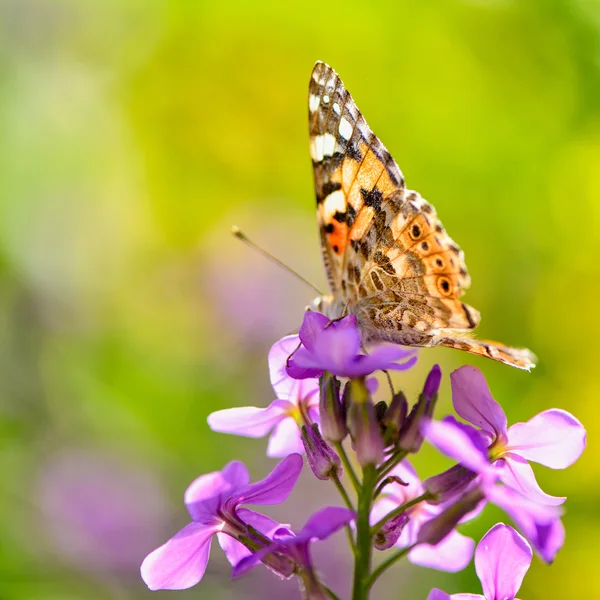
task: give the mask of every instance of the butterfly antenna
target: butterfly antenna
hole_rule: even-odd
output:
[[[254,250],[281,267],[314,290],[321,296],[323,295],[321,291],[312,284],[309,281],[287,265],[268,252],[258,246],[253,242],[236,226],[232,226],[231,232],[236,237],[242,241]]]

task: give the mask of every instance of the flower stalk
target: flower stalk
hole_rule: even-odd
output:
[[[356,523],[356,550],[352,596],[352,600],[366,600],[368,596],[369,582],[372,559],[372,534],[369,520],[373,496],[377,481],[377,474],[374,466],[370,465],[364,468],[362,482],[358,498],[358,507]]]
[[[283,459],[265,479],[252,484],[246,467],[238,461],[194,480],[184,495],[191,523],[143,560],[142,576],[150,589],[185,589],[201,581],[209,558],[211,539],[217,538],[237,578],[258,565],[266,566],[283,579],[295,579],[305,600],[341,600],[321,579],[321,567],[313,563],[310,547],[344,528],[354,561],[351,600],[367,600],[376,581],[402,558],[421,566],[453,572],[463,570],[474,556],[484,589],[495,589],[493,597],[514,598],[534,551],[546,562],[551,562],[566,539],[561,519],[564,497],[551,496],[540,490],[528,460],[559,470],[575,462],[585,447],[586,431],[574,416],[557,408],[545,411],[526,422],[509,426],[501,406],[492,398],[482,373],[473,367],[463,367],[451,374],[454,410],[463,420],[451,416],[435,421],[434,415],[442,374],[437,364],[430,370],[422,391],[411,407],[406,394],[392,390],[389,399],[373,401],[377,383],[371,376],[375,371],[406,370],[416,362],[415,350],[384,344],[365,352],[355,316],[332,320],[317,313],[307,313],[298,336],[289,336],[276,343],[269,354],[269,368],[276,399],[267,406],[224,409],[209,416],[208,423],[216,431],[252,437],[270,436],[266,454]],[[245,505],[272,505],[286,500],[299,477],[305,463],[322,485],[335,485],[344,506],[328,506],[314,513],[301,529],[294,531]],[[512,519],[523,535],[500,523],[490,530],[475,551],[475,542],[457,531],[457,527],[481,511],[487,502],[496,505]],[[418,452],[426,442],[456,461],[453,467],[421,480],[406,457]],[[433,588],[428,600],[450,600],[450,595]],[[373,551],[388,553],[379,566],[373,570]]]

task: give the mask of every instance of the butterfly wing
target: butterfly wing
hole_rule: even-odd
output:
[[[393,312],[394,332],[400,323],[407,329],[422,320],[421,329],[436,327],[475,327],[478,321],[477,312],[454,300],[470,284],[462,253],[447,235],[436,217],[434,209],[416,193],[406,191],[401,171],[381,141],[375,136],[336,72],[326,64],[318,61],[312,73],[309,90],[309,122],[318,216],[323,255],[331,293],[351,306],[363,298],[362,305],[378,311],[377,328],[381,328],[387,321],[382,317]],[[399,301],[411,299],[412,308],[401,319]],[[438,291],[448,284],[452,286],[450,292],[442,294]],[[419,236],[412,235],[418,229]]]
[[[445,231],[432,206],[417,193],[406,189],[401,171],[381,141],[374,135],[336,72],[325,63],[317,62],[312,73],[309,90],[309,123],[311,156],[313,161],[318,218],[323,256],[330,290],[336,305],[357,315],[365,339],[383,339],[407,345],[455,347],[523,368],[532,367],[533,355],[491,342],[480,342],[471,338],[468,332],[479,324],[479,313],[458,299],[471,284],[463,253]]]
[[[331,293],[335,296],[341,293],[346,280],[346,255],[350,241],[360,239],[361,229],[368,225],[364,206],[376,201],[379,194],[403,193],[404,185],[402,174],[387,150],[373,134],[336,72],[325,63],[317,62],[312,73],[309,89],[309,120],[310,148],[314,171],[318,218],[324,260]],[[365,192],[374,194],[373,198],[365,197]]]

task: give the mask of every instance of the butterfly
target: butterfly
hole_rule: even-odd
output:
[[[433,207],[416,192],[406,189],[402,172],[380,140],[375,136],[336,72],[324,62],[316,62],[311,76],[309,88],[309,117],[310,151],[313,165],[321,245],[330,294],[314,300],[313,307],[333,319],[355,313],[364,343],[382,340],[410,346],[455,348],[527,370],[535,366],[535,357],[529,350],[512,348],[496,342],[475,339],[470,332],[480,323],[479,312],[459,299],[471,283],[462,251],[446,232]]]

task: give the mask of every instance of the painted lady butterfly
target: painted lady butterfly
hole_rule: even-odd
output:
[[[498,343],[474,339],[469,332],[479,324],[479,312],[458,299],[470,284],[463,253],[445,231],[433,207],[416,192],[406,189],[402,173],[388,151],[371,130],[336,72],[323,62],[317,62],[312,73],[309,90],[309,116],[310,150],[313,163],[321,242],[330,295],[318,298],[312,306],[333,319],[349,313],[355,314],[365,341],[384,340],[411,346],[446,346],[493,359],[515,367],[528,370],[535,366],[535,357],[528,349],[516,349]]]

